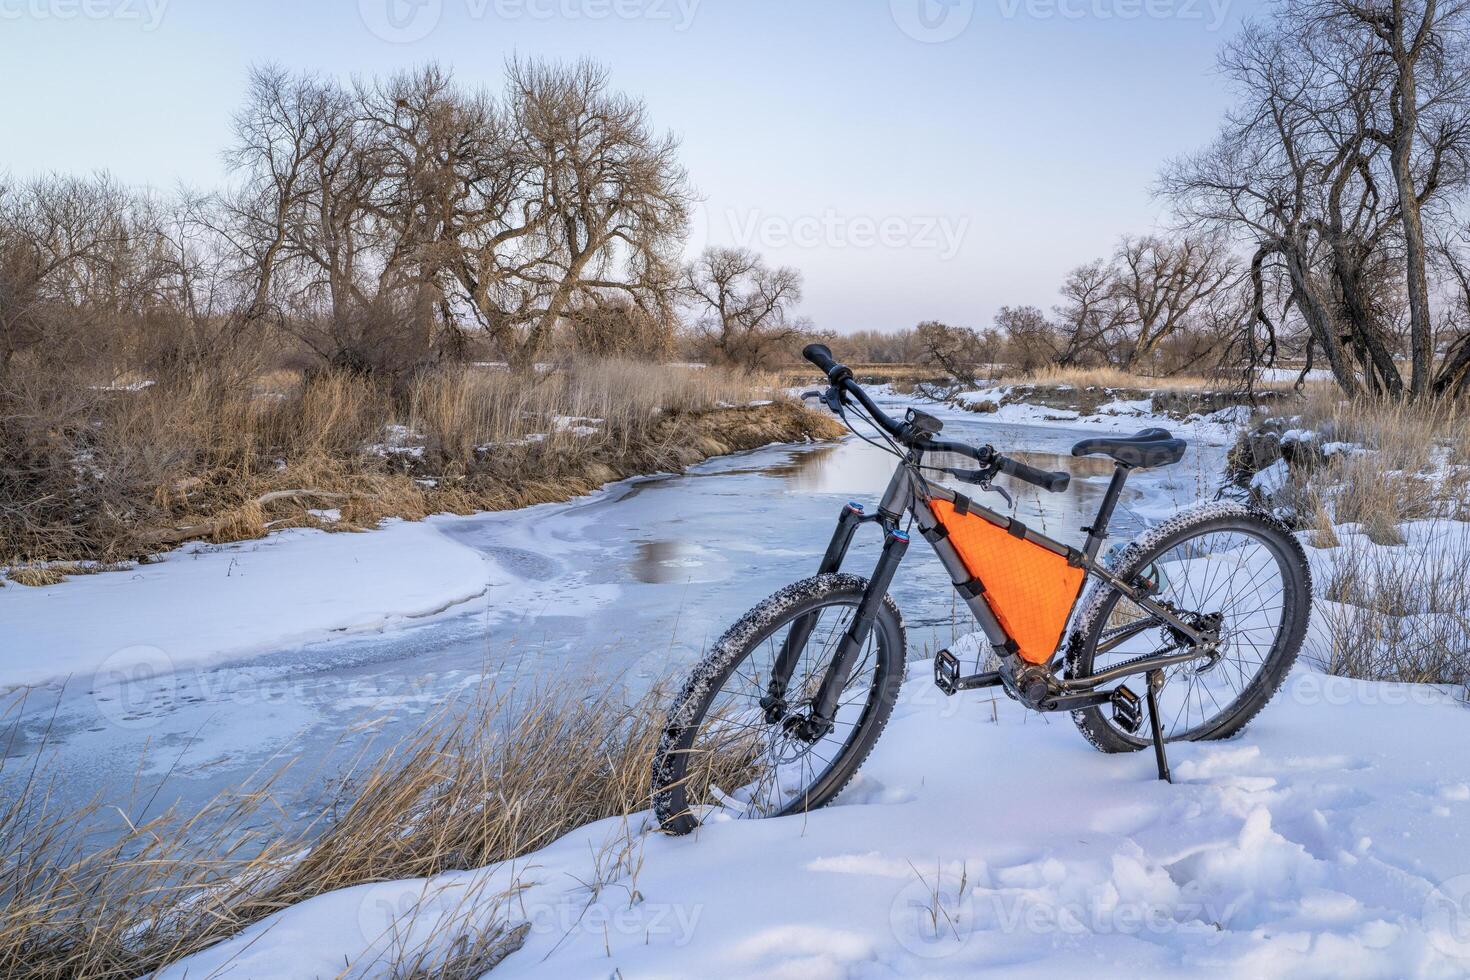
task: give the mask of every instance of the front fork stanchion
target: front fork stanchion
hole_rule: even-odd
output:
[[[839,698],[857,662],[898,567],[910,543],[908,533],[896,528],[889,528],[883,551],[851,625],[839,644],[838,650],[817,694],[810,715],[805,721],[803,735],[813,741],[830,731],[835,717]]]
[[[760,701],[767,723],[774,724],[783,718],[787,709],[785,695],[795,666],[810,637],[819,617],[819,611],[801,617],[792,624],[774,663],[766,694]],[[863,505],[850,501],[842,511],[830,542],[818,568],[818,574],[835,573],[840,569],[857,528],[865,519]]]

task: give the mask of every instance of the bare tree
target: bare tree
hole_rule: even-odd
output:
[[[1242,103],[1228,115],[1219,137],[1208,149],[1169,164],[1160,183],[1187,221],[1203,229],[1240,235],[1253,249],[1249,269],[1254,285],[1252,328],[1263,326],[1270,335],[1277,329],[1266,310],[1264,282],[1277,262],[1289,281],[1290,304],[1310,332],[1315,348],[1324,354],[1339,385],[1350,394],[1362,389],[1358,371],[1364,365],[1390,391],[1398,375],[1378,344],[1379,334],[1368,324],[1344,319],[1335,296],[1343,281],[1353,279],[1352,272],[1334,264],[1337,257],[1375,247],[1372,229],[1379,207],[1364,137],[1352,128],[1332,125],[1337,115],[1362,116],[1356,90],[1347,97],[1321,98],[1332,90],[1332,79],[1344,77],[1343,60],[1326,58],[1315,48],[1316,38],[1260,24],[1247,26],[1222,52],[1221,67],[1239,88]],[[1319,235],[1328,223],[1343,229],[1343,239],[1356,238],[1355,249],[1335,249]],[[1349,207],[1329,220],[1323,219],[1334,203]]]
[[[460,313],[507,349],[515,347],[515,313],[504,310],[502,282],[514,273],[515,243],[532,235],[535,219],[528,217],[524,186],[528,166],[514,156],[505,111],[483,92],[461,92],[447,72],[432,64],[373,85],[358,86],[359,110],[368,128],[370,168],[376,179],[370,207],[385,231],[376,270],[378,296],[397,296],[419,344],[425,352],[437,345],[442,352],[458,357],[467,346]]]
[[[1190,317],[1237,276],[1235,266],[1219,242],[1205,238],[1188,236],[1173,240],[1154,236],[1124,237],[1117,250],[1114,295],[1123,307],[1122,322],[1129,336],[1120,354],[1123,367],[1133,369],[1156,351],[1160,343],[1188,325]]]
[[[957,381],[972,385],[979,380],[981,371],[994,362],[1000,341],[999,337],[993,330],[982,333],[970,327],[956,327],[937,321],[924,321],[915,328],[923,362],[937,366]]]
[[[1470,393],[1470,227],[1462,227],[1437,239],[1435,250],[1442,264],[1446,267],[1455,286],[1455,302],[1444,316],[1441,337],[1444,353],[1434,386],[1435,393],[1451,396],[1462,396]]]
[[[246,100],[234,119],[235,142],[225,156],[230,167],[243,178],[238,188],[220,201],[224,219],[219,226],[239,253],[241,275],[250,286],[251,296],[244,313],[245,320],[255,320],[270,312],[276,277],[289,261],[294,238],[308,219],[311,206],[310,158],[319,150],[320,132],[331,109],[328,86],[311,76],[296,77],[276,65],[265,65],[250,70]]]
[[[520,368],[530,365],[575,297],[597,293],[626,295],[647,307],[667,302],[675,283],[691,197],[673,137],[652,132],[642,101],[610,90],[605,68],[585,60],[570,66],[514,61],[510,66],[509,98],[513,122],[514,154],[526,163],[532,233],[524,240],[531,248],[516,266],[511,287],[521,319],[511,361]]]
[[[1282,7],[1271,21],[1249,26],[1226,49],[1221,64],[1240,90],[1241,102],[1210,149],[1169,166],[1162,185],[1196,225],[1233,232],[1251,243],[1252,330],[1265,332],[1259,351],[1272,352],[1278,326],[1267,309],[1265,281],[1279,267],[1289,282],[1284,309],[1299,318],[1310,335],[1306,353],[1321,352],[1342,389],[1414,397],[1446,388],[1445,363],[1435,372],[1436,352],[1426,268],[1424,221],[1451,191],[1464,186],[1467,126],[1464,10],[1433,1],[1419,6],[1394,0],[1370,7],[1339,0],[1299,0]],[[1397,360],[1406,351],[1412,367],[1406,383]]]
[[[1054,361],[1061,366],[1077,366],[1093,361],[1106,361],[1122,334],[1127,309],[1120,299],[1115,272],[1102,258],[1071,269],[1061,289],[1063,302],[1053,308],[1059,338]]]
[[[1033,306],[1007,307],[1000,308],[995,317],[996,328],[1005,339],[1009,360],[1022,371],[1029,372],[1046,365],[1058,363],[1065,342],[1060,332],[1041,310]]]
[[[35,349],[55,361],[96,358],[112,346],[126,341],[120,330],[165,304],[173,270],[156,203],[131,193],[105,175],[94,178],[49,178],[14,187],[0,186],[0,378],[20,353]]]
[[[790,319],[789,312],[801,300],[802,280],[800,273],[790,267],[771,268],[752,250],[714,247],[707,249],[683,272],[682,293],[696,307],[697,328],[720,360],[754,370],[768,365],[779,351],[811,329],[807,321]]]
[[[1409,318],[1411,369],[1409,393],[1418,397],[1430,392],[1435,355],[1423,210],[1437,193],[1464,180],[1466,157],[1470,150],[1470,78],[1464,56],[1466,4],[1439,0],[1383,0],[1366,4],[1355,0],[1299,0],[1290,10],[1302,20],[1302,29],[1344,34],[1341,42],[1376,73],[1375,110],[1362,129],[1366,136],[1386,151],[1396,199]]]

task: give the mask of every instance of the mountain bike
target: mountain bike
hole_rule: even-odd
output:
[[[1295,660],[1307,629],[1311,603],[1310,573],[1301,545],[1283,524],[1265,511],[1218,501],[1182,511],[1099,559],[1128,476],[1135,470],[1176,464],[1187,445],[1162,428],[1077,442],[1072,455],[1111,457],[1116,467],[1081,549],[1061,543],[929,478],[939,473],[988,493],[999,475],[1057,493],[1069,487],[1069,473],[1043,471],[984,446],[940,440],[941,420],[911,408],[900,423],[886,414],[823,345],[810,345],[802,354],[828,376],[822,401],[857,434],[854,418],[871,427],[872,441],[898,458],[895,471],[873,514],[856,502],[843,508],[816,575],[785,587],[755,607],[725,632],[691,673],[670,710],[655,759],[652,790],[658,820],[670,834],[689,833],[714,811],[738,818],[785,816],[821,807],[835,798],[855,775],[887,723],[905,676],[906,638],[901,613],[887,593],[916,528],[934,550],[994,653],[985,670],[964,675],[959,659],[946,649],[934,657],[934,681],[945,695],[994,687],[1030,710],[1069,713],[1093,747],[1110,754],[1153,747],[1159,779],[1171,781],[1165,746],[1168,742],[1222,739],[1238,734],[1274,696]],[[882,532],[883,544],[876,566],[867,579],[841,570],[856,531],[867,524]],[[974,469],[946,466],[957,457],[974,462]],[[1143,698],[1123,681],[1142,678]]]

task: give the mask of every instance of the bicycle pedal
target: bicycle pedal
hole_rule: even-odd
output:
[[[947,648],[938,652],[935,657],[934,672],[936,686],[947,696],[952,696],[959,690],[960,672],[960,662]]]
[[[1121,728],[1129,734],[1136,734],[1142,724],[1143,716],[1140,698],[1125,685],[1120,685],[1112,694],[1113,720]]]

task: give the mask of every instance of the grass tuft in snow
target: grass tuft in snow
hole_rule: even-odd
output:
[[[1340,531],[1341,542],[1322,559],[1326,573],[1317,612],[1330,640],[1330,659],[1321,666],[1333,673],[1368,680],[1470,685],[1470,578],[1464,571],[1470,551],[1470,524],[1456,521],[1424,521],[1396,528],[1402,543],[1385,547],[1367,534]]]
[[[376,756],[366,751],[349,761],[340,793],[305,830],[286,832],[272,788],[280,773],[263,775],[254,786],[220,796],[192,815],[171,810],[150,816],[151,800],[167,796],[167,786],[148,787],[132,802],[98,800],[80,810],[58,808],[38,771],[0,811],[0,975],[21,978],[116,978],[140,976],[199,951],[290,905],[345,887],[479,868],[537,850],[580,825],[648,809],[650,767],[664,718],[664,701],[658,690],[629,705],[609,696],[581,698],[521,690],[513,695],[483,695],[440,712],[415,737]],[[373,973],[398,977],[478,977],[519,945],[524,935],[508,896],[465,897],[462,915],[442,913],[407,935],[382,937],[373,954]],[[642,839],[638,846],[611,850],[597,859],[607,880],[636,878]],[[98,844],[98,825],[118,826],[115,838]]]

